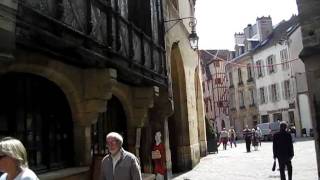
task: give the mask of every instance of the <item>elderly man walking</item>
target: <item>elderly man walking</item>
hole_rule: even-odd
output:
[[[273,151],[274,159],[278,159],[280,171],[281,180],[286,180],[285,173],[285,167],[287,167],[288,171],[288,176],[289,180],[292,180],[292,166],[291,161],[294,155],[294,150],[291,135],[286,131],[287,127],[287,126],[286,122],[281,122],[280,125],[280,132],[274,134],[273,139]]]
[[[122,148],[123,140],[122,136],[119,134],[114,132],[110,132],[106,137],[106,141],[110,154],[104,157],[102,161],[101,167],[101,171],[100,180],[142,180],[140,167],[138,159],[131,153],[126,151]]]

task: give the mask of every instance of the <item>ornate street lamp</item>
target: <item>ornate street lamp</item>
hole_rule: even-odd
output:
[[[196,50],[198,49],[198,44],[199,38],[195,30],[196,23],[196,19],[194,19],[190,21],[189,26],[190,26],[192,30],[191,29],[191,33],[188,38],[190,43],[191,48],[195,51]]]
[[[185,18],[181,18],[169,20],[164,21],[165,23],[170,22],[175,22],[172,26],[167,29],[169,30],[166,30],[166,33],[170,30],[179,22],[185,19],[190,19],[189,25],[191,28],[191,32],[188,37],[189,42],[191,47],[194,51],[198,50],[198,46],[199,38],[196,32],[196,30],[195,28],[197,23],[196,18],[192,17],[183,17]]]

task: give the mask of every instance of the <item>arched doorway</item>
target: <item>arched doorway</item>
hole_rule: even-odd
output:
[[[124,142],[123,147],[128,150],[127,133],[127,120],[125,112],[121,102],[120,101],[117,97],[113,96],[112,97],[107,103],[107,111],[103,113],[100,114],[96,123],[96,124],[92,125],[92,145],[93,153],[94,155],[103,156],[108,153],[106,146],[105,140],[105,136],[110,132],[116,132],[122,135],[124,139]]]
[[[29,166],[36,171],[39,172],[62,168],[73,165],[73,125],[71,111],[67,100],[64,94],[58,86],[45,78],[30,74],[24,73],[9,73],[4,75],[0,76],[0,136],[12,136],[21,140],[26,147],[28,154]]]
[[[183,153],[186,153],[186,147],[190,145],[189,133],[188,118],[187,112],[186,81],[184,69],[183,62],[179,48],[177,44],[172,46],[171,59],[171,68],[172,86],[173,92],[174,110],[174,114],[170,117],[168,122],[169,128],[169,136],[171,155],[172,167],[172,171],[175,173],[183,170],[190,169],[192,166],[191,158],[189,159],[186,158]]]

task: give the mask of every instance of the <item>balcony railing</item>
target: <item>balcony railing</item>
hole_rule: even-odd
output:
[[[162,45],[156,42],[133,24],[132,22],[128,21],[116,5],[98,0],[79,0],[75,1],[67,0],[64,1],[60,0],[55,1],[45,0],[19,1],[16,30],[16,38],[18,44],[48,53],[54,54],[75,65],[83,67],[94,67],[101,68],[110,67],[118,70],[119,78],[134,84],[141,85],[146,83],[155,84],[162,86],[167,86],[165,51]]]

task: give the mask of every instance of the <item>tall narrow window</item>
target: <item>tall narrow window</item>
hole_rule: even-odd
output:
[[[276,56],[272,55],[267,58],[268,69],[268,73],[270,74],[275,73],[276,67],[274,64],[275,64],[275,60],[274,57]]]
[[[231,105],[230,103],[230,108],[233,109],[235,108],[235,95],[234,91],[231,91],[230,94],[230,101]]]
[[[206,83],[202,82],[203,93],[205,93],[205,84]]]
[[[282,65],[282,69],[285,70],[289,69],[288,54],[288,53],[287,49],[284,49],[280,51],[280,56]]]
[[[249,92],[250,105],[253,106],[251,105],[255,105],[255,98],[254,93],[255,95],[254,90],[255,89],[250,89]]]
[[[253,77],[252,72],[252,68],[250,63],[248,64],[247,65],[247,69],[248,77],[248,81],[251,81]]]
[[[291,90],[290,85],[290,80],[285,80],[283,83],[284,98],[287,100],[290,99],[291,95],[291,93],[290,88]]]
[[[274,102],[278,101],[280,100],[279,89],[279,85],[277,84],[273,84],[269,87],[270,91],[271,101]]]
[[[233,79],[232,72],[229,72],[229,80],[230,86],[233,86]]]
[[[265,94],[265,89],[266,88],[262,87],[260,88],[259,89],[260,103],[261,104],[262,104],[266,103]]]
[[[239,101],[240,108],[244,108],[245,107],[244,100],[244,92],[243,91],[239,91],[239,93],[240,103]]]
[[[241,68],[238,68],[238,76],[239,84],[242,84],[243,82],[242,77],[242,73]]]
[[[263,70],[264,70],[262,66],[262,60],[258,60],[256,63],[257,72],[258,78],[261,77],[263,77]]]

